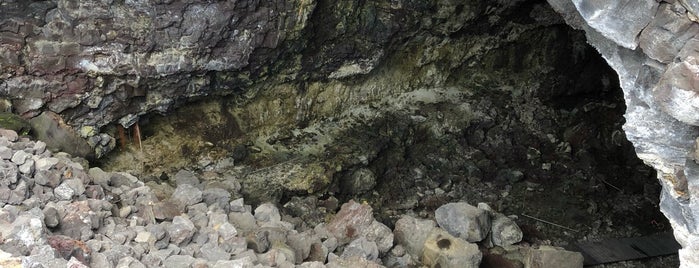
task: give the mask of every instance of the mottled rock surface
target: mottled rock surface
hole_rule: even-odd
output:
[[[627,192],[645,192],[645,185],[627,179],[648,177],[646,169],[626,156],[633,153],[618,127],[621,121],[607,116],[623,110],[612,93],[616,82],[595,60],[581,33],[572,31],[545,4],[534,1],[306,1],[103,1],[81,2],[57,0],[53,1],[4,1],[0,7],[0,94],[12,103],[12,110],[26,119],[50,119],[46,133],[46,146],[85,156],[103,156],[121,143],[135,143],[118,171],[129,170],[155,187],[158,201],[141,191],[132,191],[139,179],[114,173],[85,182],[85,190],[67,184],[54,191],[66,179],[77,179],[71,166],[59,163],[9,164],[7,185],[0,185],[0,201],[13,205],[88,198],[115,200],[115,208],[89,208],[129,217],[129,224],[139,225],[172,220],[185,212],[197,229],[209,229],[206,211],[220,209],[243,219],[237,221],[245,235],[255,230],[255,218],[241,203],[225,205],[225,194],[206,190],[209,184],[231,192],[232,200],[242,196],[253,205],[286,201],[289,193],[317,194],[328,191],[339,196],[358,193],[373,203],[388,203],[375,208],[383,223],[400,211],[421,207],[423,213],[466,196],[511,204],[514,210],[540,209],[547,215],[545,203],[566,201],[588,210],[554,211],[555,217],[596,234],[645,208],[616,208],[622,202],[585,203],[594,198],[624,200]],[[628,107],[625,131],[644,160],[658,168],[665,187],[663,207],[686,244],[691,244],[694,221],[683,216],[693,215],[691,159],[695,135],[694,123],[692,40],[697,7],[690,1],[549,1],[575,29],[582,29],[620,75]],[[172,178],[186,186],[170,201],[174,189],[166,189],[170,176],[185,168],[211,172],[210,181]],[[171,248],[167,234],[154,243],[163,253],[141,262],[160,265],[173,254],[195,254],[195,247]],[[162,125],[154,116],[180,104],[213,96],[193,109],[182,109],[176,118]],[[108,223],[103,231],[116,243],[130,243],[141,230],[108,229],[123,223]],[[329,235],[314,249],[323,260],[348,238]],[[337,200],[323,199],[313,216],[337,209]],[[214,230],[205,230],[189,240],[204,243],[214,240]],[[535,193],[525,206],[510,193],[529,191]],[[70,236],[88,236],[95,233],[82,224]],[[601,224],[588,215],[620,215]],[[121,260],[111,255],[96,258],[117,265]],[[65,143],[57,145],[47,140],[57,133]],[[36,260],[52,254],[49,250],[37,251]],[[13,155],[0,149],[0,159],[12,159]],[[644,214],[634,220],[648,222],[653,217]],[[53,225],[61,213],[42,222]],[[575,183],[558,183],[562,177],[574,179]],[[540,185],[541,181],[554,182],[550,189]],[[21,176],[34,176],[36,185]],[[15,133],[8,141],[23,140]],[[624,193],[612,191],[614,187],[624,187]],[[650,208],[652,202],[638,202]]]

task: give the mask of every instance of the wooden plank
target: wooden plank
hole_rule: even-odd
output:
[[[593,242],[578,242],[568,249],[571,250],[581,252],[584,258],[584,265],[594,265],[646,258],[676,254],[681,247],[675,240],[671,233],[662,233],[643,237],[625,238],[609,239]]]

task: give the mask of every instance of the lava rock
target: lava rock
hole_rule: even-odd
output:
[[[254,216],[257,221],[263,223],[270,223],[277,222],[281,221],[281,216],[279,211],[277,207],[270,203],[264,203],[257,207],[254,212]]]
[[[583,267],[583,258],[582,253],[563,250],[563,249],[550,246],[541,246],[537,249],[531,248],[525,254],[524,263],[525,267],[549,267],[572,268]]]
[[[467,268],[474,268],[479,267],[482,258],[482,254],[476,244],[469,243],[459,238],[453,236],[444,230],[435,227],[430,233],[424,244],[425,246],[421,259],[424,265],[432,267]],[[547,266],[550,267],[558,267],[556,266]]]
[[[31,158],[32,155],[31,154],[21,150],[17,151],[15,151],[11,159],[11,161],[17,165],[21,165],[25,163],[26,160]]]
[[[174,268],[188,268],[192,267],[192,265],[196,260],[194,257],[185,255],[174,255],[167,257],[163,262],[163,267]]]
[[[483,240],[487,235],[491,229],[489,215],[487,211],[478,208],[470,205],[464,202],[460,202],[456,203],[448,203],[438,208],[435,212],[435,218],[439,226],[454,236],[461,238],[469,242],[477,242]]]
[[[359,168],[353,172],[342,181],[342,190],[347,192],[348,194],[353,195],[364,193],[374,188],[376,184],[376,177],[374,173],[370,169],[366,168]]]
[[[202,195],[203,197],[202,191],[195,187],[189,184],[181,184],[177,186],[171,198],[171,199],[182,207],[190,206],[202,201]]]
[[[176,245],[180,245],[188,241],[192,238],[193,235],[196,230],[193,222],[186,216],[178,216],[174,217],[171,225],[166,228],[168,234],[170,238],[170,241]]]
[[[198,177],[193,172],[186,170],[180,170],[175,174],[174,179],[176,183],[178,186],[186,184],[196,187],[200,186],[200,181]]]
[[[230,259],[231,255],[230,253],[225,251],[224,249],[213,243],[207,243],[200,247],[200,249],[199,256],[209,261],[228,260]]]
[[[337,239],[340,244],[345,244],[360,236],[375,220],[372,213],[372,208],[366,204],[359,204],[352,200],[342,205],[340,210],[330,222],[326,226],[327,230]]]
[[[83,183],[78,179],[70,179],[64,181],[54,190],[54,194],[61,200],[71,200],[74,196],[78,196],[84,193],[85,189]]]
[[[202,194],[203,200],[207,205],[217,204],[220,209],[226,210],[230,207],[230,196],[231,196],[229,192],[223,189],[219,188],[210,188],[204,190]]]
[[[523,234],[521,230],[517,224],[511,219],[505,215],[500,213],[494,213],[491,223],[491,231],[490,233],[493,244],[499,246],[508,246],[519,242],[522,240]]]
[[[418,219],[404,214],[396,223],[393,231],[396,242],[406,248],[407,251],[415,256],[422,256],[425,242],[433,229],[437,227],[435,221],[424,219]]]
[[[71,259],[72,256],[83,263],[89,263],[91,251],[83,241],[75,240],[69,237],[61,235],[48,236],[47,240],[48,244],[56,251],[59,256],[67,260]]]
[[[344,249],[340,257],[343,258],[348,258],[356,256],[372,261],[376,261],[379,255],[379,251],[378,247],[375,242],[367,240],[365,237],[359,237],[348,244]]]

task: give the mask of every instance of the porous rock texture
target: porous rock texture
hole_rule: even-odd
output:
[[[612,68],[618,73],[627,107],[624,128],[627,138],[633,143],[639,158],[658,171],[658,178],[663,187],[661,199],[661,211],[666,215],[673,227],[675,236],[683,247],[680,251],[681,267],[699,267],[699,224],[697,220],[699,192],[696,186],[699,182],[699,170],[697,148],[699,99],[697,93],[699,44],[696,1],[627,1],[549,0],[550,4],[563,15],[569,25],[584,30],[590,43],[596,47]]]
[[[251,203],[279,202],[291,193],[362,193],[376,203],[393,203],[383,211],[421,207],[429,210],[465,197],[513,204],[518,209],[528,209],[506,194],[521,190],[515,183],[526,180],[534,190],[540,181],[553,184],[567,194],[528,200],[532,206],[544,211],[552,201],[580,202],[600,194],[609,200],[624,199],[624,194],[607,189],[610,181],[630,191],[643,191],[643,184],[624,180],[648,176],[642,166],[627,157],[631,147],[621,136],[618,120],[609,116],[623,109],[614,99],[614,77],[598,64],[582,33],[570,29],[567,23],[585,32],[619,74],[628,104],[626,132],[640,155],[660,171],[666,187],[664,206],[680,235],[690,236],[692,228],[681,229],[690,212],[691,172],[683,172],[695,136],[692,128],[672,119],[675,104],[689,109],[680,86],[632,93],[637,84],[650,85],[662,79],[676,85],[693,85],[691,81],[680,81],[694,65],[677,63],[673,56],[681,48],[648,37],[675,35],[673,42],[691,39],[692,24],[673,24],[681,19],[652,21],[656,9],[670,6],[665,15],[682,14],[680,5],[643,1],[643,6],[626,0],[612,4],[596,1],[549,1],[565,21],[542,1],[394,1],[312,1],[208,1],[178,0],[144,1],[16,1],[0,2],[0,93],[12,103],[13,111],[34,122],[52,119],[62,135],[80,137],[61,147],[73,154],[103,156],[115,147],[116,124],[128,127],[188,102],[204,100],[200,105],[143,131],[147,138],[130,161],[114,160],[114,167],[143,175],[144,180],[162,179],[185,167],[203,170],[228,169],[240,184],[221,183],[223,188],[239,190]],[[591,210],[569,210],[558,219],[579,222],[590,214],[613,214],[613,204],[590,204]],[[654,47],[653,61],[646,61],[643,46]],[[492,193],[471,186],[494,185]],[[597,28],[623,32],[599,34]],[[161,209],[161,218],[175,217]],[[593,226],[594,219],[575,227]],[[679,120],[691,122],[691,113]],[[375,183],[373,192],[363,187]],[[558,178],[572,178],[570,185]],[[228,156],[232,161],[217,161]],[[638,210],[620,207],[626,212]]]

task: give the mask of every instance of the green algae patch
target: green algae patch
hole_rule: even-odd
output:
[[[7,112],[0,112],[0,128],[8,129],[16,131],[20,135],[28,135],[31,130],[31,126],[28,121],[17,115],[13,113]]]
[[[310,163],[305,165],[296,165],[290,172],[287,182],[284,184],[285,188],[291,191],[304,191],[310,193],[318,192],[327,188],[331,181],[332,175],[333,172],[320,163]]]

